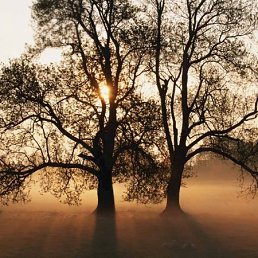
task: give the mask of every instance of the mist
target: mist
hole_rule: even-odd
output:
[[[84,195],[82,205],[78,206],[69,206],[61,203],[49,194],[40,195],[37,189],[32,189],[31,202],[27,204],[17,204],[0,208],[0,257],[82,257],[235,257],[258,257],[257,237],[258,227],[258,198],[245,195],[241,192],[239,177],[241,172],[230,163],[215,161],[204,161],[199,163],[192,178],[185,180],[181,195],[181,201],[182,207],[186,215],[170,218],[159,216],[165,206],[164,202],[158,205],[143,205],[135,203],[130,203],[123,201],[123,185],[115,185],[116,205],[117,212],[116,217],[96,217],[92,213],[97,204],[96,191],[90,191]]]

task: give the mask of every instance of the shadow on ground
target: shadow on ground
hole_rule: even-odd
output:
[[[248,258],[258,258],[258,248],[251,241],[254,235],[251,231],[249,224],[237,224],[227,227],[228,222],[227,218],[205,215],[189,215],[166,217],[161,216],[157,213],[137,212],[127,211],[129,212],[119,212],[114,216],[98,216],[82,213],[19,212],[2,212],[0,218],[0,258],[46,258],[50,257],[57,258],[146,258]],[[222,221],[220,226],[217,221]],[[252,225],[255,232],[256,228]],[[226,231],[231,228],[230,232]]]
[[[95,229],[93,235],[91,249],[91,257],[96,257],[115,258],[119,257],[117,246],[118,243],[116,227],[116,215],[112,215],[111,214],[107,215],[92,215],[95,216]]]
[[[181,216],[163,217],[156,214],[151,216],[145,214],[140,215],[127,213],[121,214],[116,215],[116,217],[108,216],[95,217],[95,231],[92,238],[91,257],[111,257],[120,258],[143,257],[150,258],[155,257],[164,258],[169,257],[178,258],[195,257],[212,258],[235,257],[227,250],[214,238],[191,216],[186,214]]]

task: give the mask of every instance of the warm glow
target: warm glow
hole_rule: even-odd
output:
[[[105,102],[108,102],[109,100],[109,92],[110,90],[108,86],[106,85],[100,85],[100,93],[102,98],[103,98]]]

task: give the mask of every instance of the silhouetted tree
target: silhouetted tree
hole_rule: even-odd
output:
[[[160,100],[164,131],[166,136],[170,165],[170,177],[167,188],[167,201],[165,213],[181,210],[179,198],[182,177],[186,166],[190,160],[194,160],[198,154],[207,153],[212,153],[230,160],[241,167],[245,172],[249,172],[254,178],[256,190],[258,184],[257,143],[258,133],[251,128],[257,127],[258,104],[257,93],[257,56],[249,45],[253,43],[253,33],[256,26],[257,10],[255,3],[246,1],[198,0],[171,1],[161,0],[156,0],[151,2],[156,12],[152,12],[150,22],[156,33],[151,54],[150,69],[155,77]],[[241,143],[251,141],[248,146]]]
[[[27,198],[25,189],[31,175],[38,171],[42,171],[40,181],[42,188],[46,191],[50,191],[60,199],[65,194],[69,203],[80,201],[79,195],[85,187],[91,189],[98,184],[98,202],[97,211],[115,211],[112,177],[120,181],[128,180],[137,171],[139,166],[152,167],[153,173],[158,167],[154,157],[158,153],[151,144],[153,140],[152,135],[160,135],[160,126],[156,103],[152,101],[144,101],[136,87],[142,83],[138,80],[144,70],[142,64],[147,46],[144,37],[146,31],[142,22],[139,8],[128,1],[108,0],[104,1],[90,0],[36,0],[32,6],[33,17],[36,22],[36,46],[33,53],[42,51],[48,47],[62,47],[65,61],[57,67],[53,65],[48,67],[32,64],[31,59],[16,60],[1,70],[1,151],[0,194],[3,202],[14,201]],[[142,161],[134,163],[131,157],[139,156]],[[109,92],[104,94],[104,90]]]

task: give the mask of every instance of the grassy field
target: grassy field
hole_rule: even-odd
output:
[[[74,213],[58,212],[7,212],[0,213],[0,257],[19,257],[23,258],[48,257],[54,258],[77,257],[158,257],[196,257],[210,258],[214,257],[251,258],[258,257],[257,237],[258,231],[257,220],[258,216],[241,218],[237,216],[214,216],[210,214],[194,215],[167,219],[159,216],[155,213],[127,212],[118,212],[115,219],[108,217],[101,217],[97,219],[92,215],[79,212]]]

